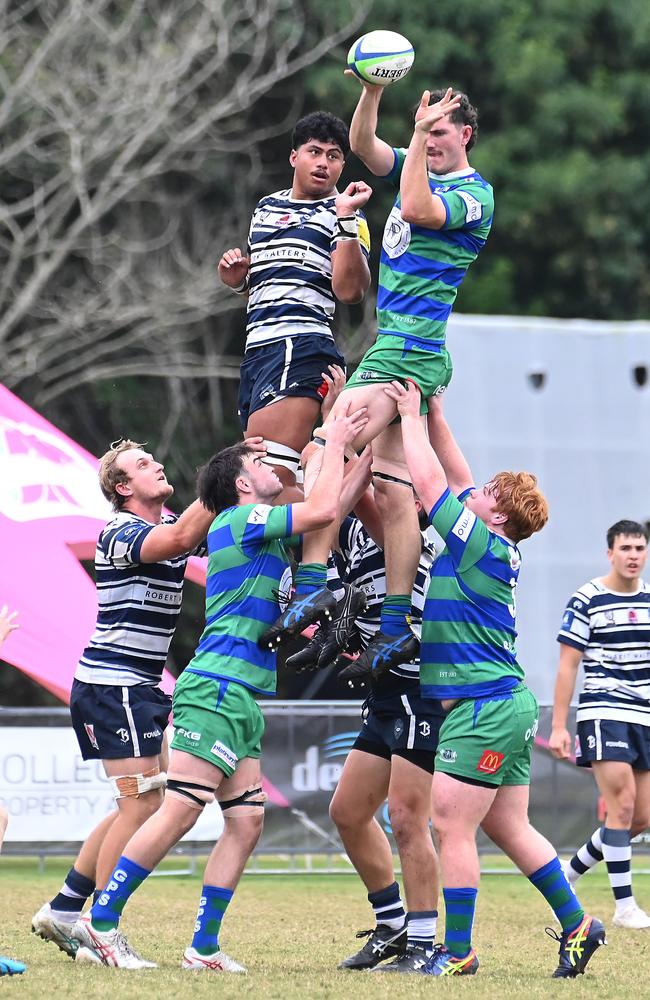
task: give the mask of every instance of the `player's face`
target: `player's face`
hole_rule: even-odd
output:
[[[243,469],[253,489],[256,499],[260,501],[270,503],[282,492],[283,486],[273,467],[263,462],[259,455],[245,457],[243,464]]]
[[[174,493],[172,485],[167,481],[162,463],[156,461],[152,455],[141,449],[129,449],[121,454],[119,458],[119,467],[129,476],[127,485],[134,499],[145,502],[154,501],[164,501]]]
[[[428,168],[431,172],[442,175],[461,169],[466,165],[466,144],[471,133],[471,128],[443,119],[435,123],[435,124],[428,134],[426,147]]]
[[[465,506],[488,525],[491,523],[497,511],[498,497],[494,483],[489,482],[482,487],[474,489],[465,501]]]
[[[341,175],[344,165],[343,152],[337,144],[318,140],[310,140],[291,152],[290,162],[295,171],[292,192],[294,198],[306,200],[323,198],[332,194]]]
[[[640,576],[647,560],[647,544],[645,538],[641,535],[617,535],[614,540],[613,547],[608,552],[608,557],[614,571],[623,579],[631,580]]]

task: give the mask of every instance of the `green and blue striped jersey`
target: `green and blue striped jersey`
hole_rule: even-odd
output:
[[[474,261],[485,244],[492,224],[494,203],[492,187],[472,168],[444,175],[428,174],[431,193],[439,197],[445,207],[446,223],[438,230],[407,223],[401,217],[399,194],[385,225],[380,262],[377,308],[378,334],[404,337],[427,348],[444,346],[446,325],[460,286],[470,265]],[[394,165],[386,180],[398,185],[406,154],[405,149],[394,149]]]
[[[260,694],[273,695],[276,690],[276,653],[259,647],[258,640],[280,613],[280,595],[289,596],[291,572],[284,541],[291,536],[291,506],[273,507],[259,503],[232,507],[220,513],[213,522],[207,536],[208,566],[206,585],[206,623],[194,657],[186,669],[192,673],[234,681]]]
[[[483,522],[446,489],[430,513],[430,522],[447,544],[433,564],[423,613],[420,675],[422,696],[429,698],[478,698],[503,694],[514,688],[525,676],[515,656],[516,616],[515,592],[521,560],[517,546],[505,538],[490,531]]]

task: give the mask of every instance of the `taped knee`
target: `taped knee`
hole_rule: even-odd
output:
[[[413,490],[412,484],[409,480],[381,471],[372,470],[373,480],[379,480],[384,482],[396,484],[407,488]]]
[[[268,797],[261,787],[256,787],[245,791],[237,797],[219,802],[221,808],[224,812],[239,806],[243,806],[263,809]]]
[[[267,449],[267,453],[263,460],[266,464],[285,467],[295,475],[299,467],[300,461],[300,453],[289,447],[281,443],[266,439],[265,445]]]
[[[199,811],[202,811],[206,805],[213,801],[215,797],[215,788],[192,782],[182,779],[169,778],[167,782],[167,794],[180,799],[186,804]]]
[[[141,774],[110,777],[110,781],[115,799],[123,798],[138,797],[142,794],[158,788],[165,787],[167,779],[166,773],[160,771],[160,767],[156,766]]]

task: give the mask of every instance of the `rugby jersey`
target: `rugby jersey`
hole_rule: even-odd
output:
[[[524,673],[516,658],[515,593],[521,561],[519,550],[513,543],[488,529],[484,522],[468,509],[447,488],[430,512],[430,522],[445,542],[445,547],[433,564],[423,612],[420,675],[422,696],[433,698],[476,698],[508,693],[523,679]]]
[[[404,222],[401,215],[399,194],[385,224],[381,251],[377,305],[378,334],[403,336],[414,346],[423,346],[429,350],[443,347],[447,322],[460,285],[469,267],[485,244],[492,224],[494,203],[492,187],[472,168],[444,175],[428,174],[431,193],[439,196],[445,208],[447,222],[438,230]],[[394,148],[394,165],[386,180],[398,184],[407,150]]]
[[[642,580],[635,594],[622,594],[607,589],[600,579],[593,579],[576,591],[568,602],[557,640],[582,652],[584,682],[577,709],[577,722],[604,719],[650,726],[650,586]]]
[[[250,262],[246,349],[299,335],[314,334],[333,338],[331,326],[335,308],[335,298],[332,288],[332,254],[340,238],[336,231],[336,192],[328,198],[310,201],[292,199],[290,189],[265,196],[254,209],[248,239],[248,253]],[[367,224],[362,213],[357,211],[360,244],[364,255],[368,256],[370,244]]]
[[[98,614],[96,628],[81,657],[74,678],[87,683],[126,686],[141,684],[157,684],[161,678],[181,607],[184,575],[189,554],[153,563],[140,563],[140,553],[143,542],[155,525],[132,513],[124,511],[117,514],[100,533],[96,549],[95,570],[98,601]],[[177,520],[175,515],[163,514],[161,523],[172,524]],[[204,555],[206,550],[200,545],[193,554]]]
[[[212,524],[207,537],[208,561],[206,588],[206,623],[194,657],[186,669],[191,673],[234,681],[260,694],[274,695],[276,690],[276,652],[258,646],[259,639],[280,613],[280,596],[288,594],[291,586],[291,571],[284,540],[291,536],[292,507],[285,505],[274,507],[263,504],[249,504],[230,508],[220,513]]]
[[[334,553],[334,560],[342,580],[362,590],[367,598],[367,609],[357,617],[356,626],[360,636],[361,648],[365,649],[379,629],[383,601],[386,595],[385,557],[383,551],[370,536],[359,519],[354,517],[346,517],[342,523],[339,533],[339,552]],[[419,638],[424,600],[432,562],[435,557],[435,548],[424,531],[422,537],[422,549],[412,593],[412,621],[413,630]],[[383,694],[389,687],[402,690],[406,681],[417,683],[419,676],[419,661],[393,667],[389,673],[394,683],[389,686],[387,677],[379,683]],[[373,689],[377,682],[371,681]]]

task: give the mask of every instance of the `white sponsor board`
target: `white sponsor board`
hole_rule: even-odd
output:
[[[116,806],[100,761],[82,761],[73,728],[55,727],[8,727],[0,730],[0,802],[8,809],[9,821],[6,842],[38,842],[83,841],[100,820]],[[190,841],[216,841],[223,829],[223,818],[218,805],[214,803],[206,808],[195,826],[184,839]],[[168,729],[170,740],[174,730]]]

